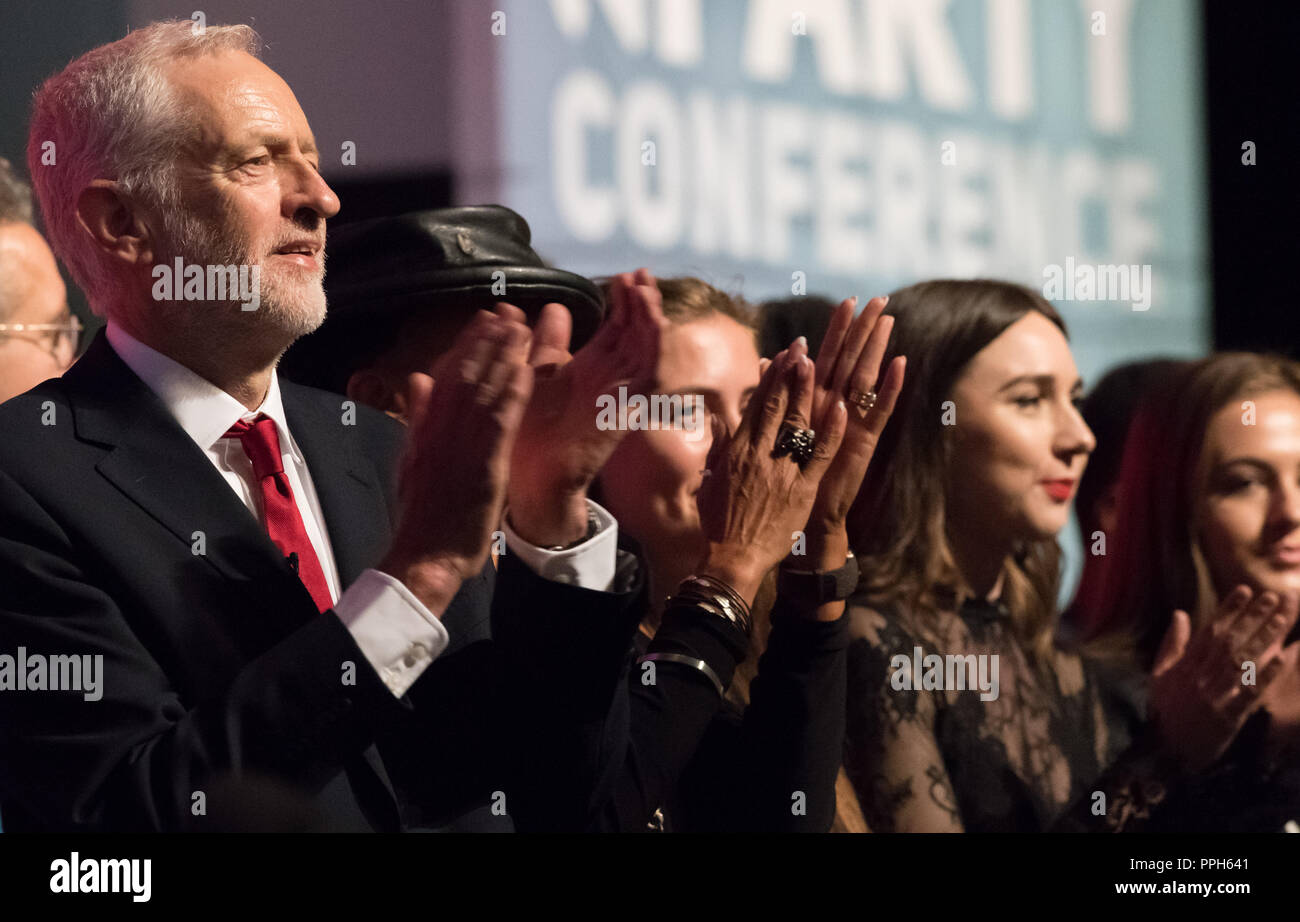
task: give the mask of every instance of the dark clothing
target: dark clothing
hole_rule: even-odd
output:
[[[1300,821],[1300,753],[1271,751],[1267,744],[1269,716],[1264,711],[1253,716],[1221,759],[1207,771],[1190,778],[1159,746],[1145,719],[1144,677],[1056,648],[1048,675],[1033,670],[1011,631],[1006,610],[997,604],[968,601],[957,614],[928,619],[855,607],[849,661],[849,716],[846,766],[872,830],[923,830],[1097,832],[1278,832],[1291,820]],[[996,701],[981,701],[978,690],[900,690],[895,687],[895,654],[911,660],[917,644],[925,653],[999,655],[1001,687]]]
[[[0,806],[7,830],[165,830],[238,828],[257,816],[258,827],[392,831],[441,825],[469,809],[500,801],[520,829],[585,826],[596,782],[623,743],[610,719],[623,695],[622,670],[646,590],[636,558],[623,554],[615,593],[599,593],[543,580],[509,554],[463,586],[443,618],[453,642],[400,701],[385,687],[333,611],[321,612],[263,529],[153,392],[119,358],[101,334],[70,372],[0,406],[0,653],[103,656],[102,700],[89,701],[78,691],[0,691]],[[280,382],[290,426],[310,468],[344,588],[386,551],[396,515],[389,479],[404,436],[399,424],[359,406],[354,425],[342,425],[339,396]],[[250,810],[248,797],[274,798]]]
[[[660,807],[666,831],[828,831],[835,816],[835,787],[844,736],[846,617],[829,623],[805,620],[783,610],[780,599],[772,615],[772,632],[751,690],[751,703],[743,711],[730,701],[721,701],[708,678],[679,665],[657,663],[654,685],[647,685],[643,668],[634,668],[628,677],[632,703],[632,757],[637,759],[638,786],[624,785],[606,822],[607,828],[642,829]],[[681,615],[669,610],[653,641],[638,633],[638,651],[675,652],[707,661],[726,687],[749,647],[742,634],[715,617]],[[679,701],[688,695],[694,706],[684,708]]]
[[[1188,777],[1176,762],[1161,753],[1149,730],[1092,785],[1105,796],[1104,811],[1098,810],[1096,797],[1074,805],[1055,826],[1055,831],[1196,833],[1253,832],[1284,832],[1288,823],[1300,824],[1300,751],[1274,749],[1268,739],[1271,716],[1263,708],[1251,716],[1226,751],[1207,771]]]
[[[1090,663],[1064,651],[1054,650],[1049,670],[1036,669],[1014,634],[1005,607],[971,599],[956,612],[925,616],[854,605],[848,672],[849,708],[845,766],[872,831],[1041,831],[1051,826],[1062,812],[1092,790],[1092,781],[1128,747],[1134,721],[1126,703],[1110,692]],[[976,687],[981,674],[991,680],[996,656],[997,693]],[[939,674],[925,666],[928,655],[938,655],[944,664]],[[976,656],[949,671],[947,656]],[[916,647],[920,647],[921,674],[916,675]],[[937,686],[926,679],[943,675]],[[959,676],[963,686],[949,684]]]

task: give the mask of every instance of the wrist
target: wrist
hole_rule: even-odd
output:
[[[439,558],[430,558],[419,560],[408,560],[398,555],[390,555],[378,564],[376,569],[400,581],[431,613],[440,618],[448,607],[463,583],[464,575],[451,561]]]
[[[727,583],[744,599],[747,604],[752,606],[764,574],[755,568],[745,550],[717,544],[710,543],[699,565],[694,572],[701,575],[709,576]]]
[[[521,539],[537,547],[568,546],[581,541],[588,533],[589,519],[586,486],[575,489],[542,491],[538,494],[512,496],[508,512],[510,526]],[[544,498],[533,498],[539,495]]]
[[[823,556],[809,560],[802,566],[792,565],[789,558],[779,567],[777,579],[777,591],[778,607],[807,620],[830,621],[838,620],[846,610],[845,601],[857,590],[860,574],[857,560],[849,553],[846,542],[839,546],[842,550],[828,549]]]
[[[849,554],[850,548],[846,531],[842,527],[836,531],[810,530],[805,532],[804,554],[790,554],[783,562],[783,566],[800,571],[819,571],[834,570],[843,566]]]

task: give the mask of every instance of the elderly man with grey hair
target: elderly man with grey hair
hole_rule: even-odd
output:
[[[645,590],[637,556],[618,549],[616,523],[579,490],[560,488],[544,454],[510,470],[511,449],[533,387],[534,348],[521,311],[507,304],[479,314],[441,363],[414,383],[409,432],[380,412],[277,378],[276,363],[289,344],[322,323],[325,222],[339,210],[306,118],[287,84],[261,61],[251,28],[157,23],[77,58],[36,93],[27,158],[53,247],[107,325],[70,372],[0,407],[0,750],[0,804],[9,830],[296,828],[366,830],[433,828],[476,806],[511,815],[518,826],[579,827],[613,745],[610,719]],[[584,366],[607,388],[654,365],[662,322],[652,279],[626,277],[616,350]],[[533,487],[526,536],[501,531],[508,474]],[[583,414],[597,466],[622,434],[593,431],[590,405],[557,411]],[[493,638],[467,644],[490,615]]]
[[[0,158],[0,403],[66,371],[75,356],[79,325],[68,309],[65,288],[50,248],[32,223],[31,191],[15,173],[7,160]]]

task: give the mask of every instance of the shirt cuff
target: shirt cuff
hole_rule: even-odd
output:
[[[547,580],[603,592],[612,591],[615,578],[618,534],[616,518],[594,501],[587,499],[588,510],[597,522],[597,532],[593,537],[571,548],[560,551],[551,551],[532,545],[517,535],[508,523],[508,512],[503,518],[502,528],[509,552],[514,553],[539,576]]]
[[[396,698],[401,698],[429,665],[448,646],[449,636],[445,626],[399,580],[378,570],[366,569],[342,595],[333,608],[372,667]]]

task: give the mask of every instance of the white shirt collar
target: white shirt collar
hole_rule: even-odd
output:
[[[250,421],[262,413],[275,421],[283,453],[297,457],[298,451],[288,429],[277,374],[273,371],[268,392],[261,406],[256,411],[250,411],[232,396],[183,365],[142,343],[110,321],[105,334],[113,349],[128,366],[163,402],[186,433],[205,451],[211,450],[233,424],[242,419]]]

